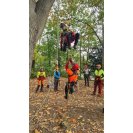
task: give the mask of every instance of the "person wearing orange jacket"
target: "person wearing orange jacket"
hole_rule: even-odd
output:
[[[42,67],[38,73],[37,71],[37,77],[38,85],[36,89],[36,93],[39,89],[41,85],[40,93],[41,92],[43,92],[44,82],[44,81],[46,77],[45,71],[44,71]]]
[[[79,68],[78,64],[74,63],[71,58],[67,61],[67,62],[65,66],[66,71],[68,75],[68,82],[66,83],[65,90],[65,99],[68,99],[68,93],[72,94],[74,91],[74,87],[76,83],[77,85],[78,76],[78,72]],[[69,65],[71,62],[72,68],[69,68]]]

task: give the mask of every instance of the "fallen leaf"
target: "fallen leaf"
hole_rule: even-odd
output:
[[[41,133],[36,129],[35,129],[35,133]]]

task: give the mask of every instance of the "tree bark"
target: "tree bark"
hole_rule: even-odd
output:
[[[88,46],[87,53],[87,63],[89,60],[89,48]]]
[[[102,45],[102,66],[104,69],[104,23],[102,26],[102,38],[103,36]]]
[[[29,0],[29,76],[31,73],[32,61],[33,53],[35,45],[37,42],[42,33],[46,23],[49,13],[50,10],[55,0]]]

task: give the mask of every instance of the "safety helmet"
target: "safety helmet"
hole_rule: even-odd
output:
[[[101,64],[97,64],[96,67],[101,67]]]
[[[61,23],[60,26],[60,28],[62,28],[66,26],[64,23]]]
[[[40,68],[41,73],[43,70],[43,68]]]

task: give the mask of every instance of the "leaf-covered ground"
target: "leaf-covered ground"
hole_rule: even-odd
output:
[[[103,106],[103,97],[100,97],[91,95],[93,91],[93,81],[90,82],[90,87],[86,87],[84,86],[84,82],[83,80],[79,80],[79,90],[74,93],[73,95],[69,95],[69,99],[68,100],[64,99],[64,90],[65,82],[68,80],[64,78],[61,78],[60,84],[58,92],[54,92],[54,91],[51,87],[50,89],[46,88],[47,84],[47,79],[45,82],[44,92],[41,92],[35,93],[35,89],[37,85],[36,79],[34,79],[30,80],[30,92],[29,99],[30,103],[29,108],[30,109],[29,116],[30,125],[29,123],[30,131],[30,133],[103,133],[104,127],[104,115],[102,112]]]

